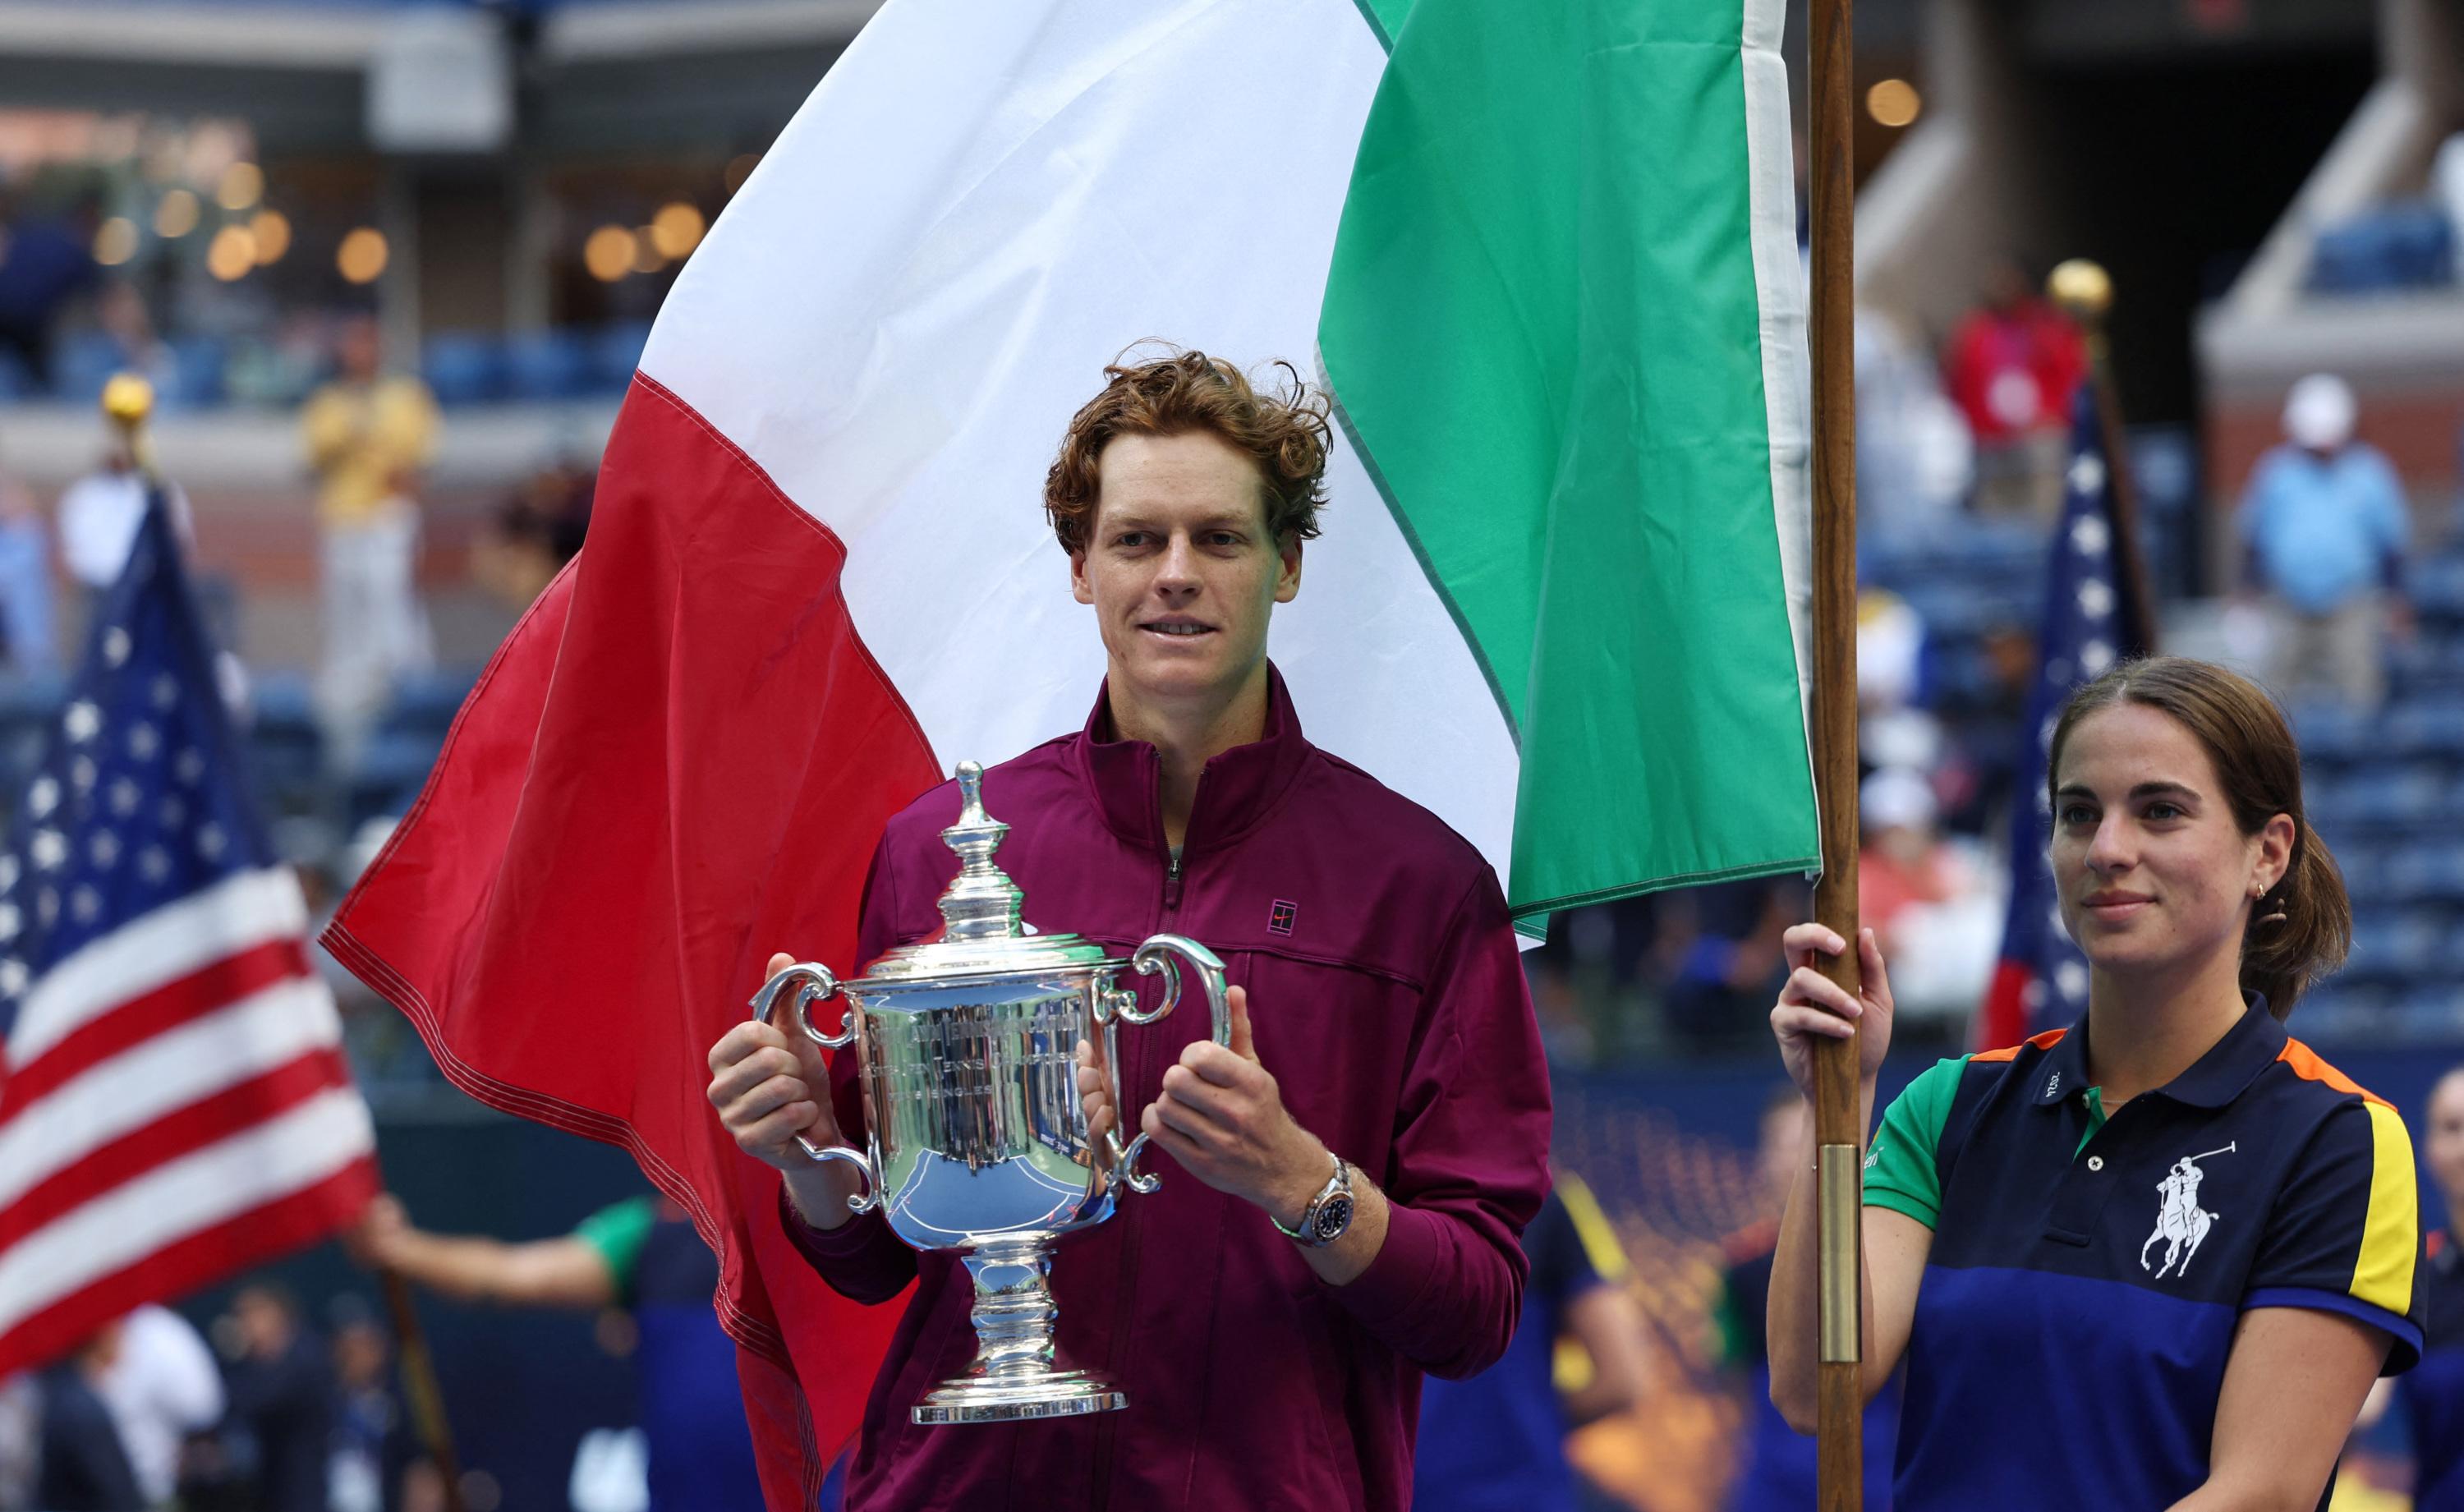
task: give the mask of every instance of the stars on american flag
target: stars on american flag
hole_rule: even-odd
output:
[[[162,593],[130,593],[106,600],[103,620],[0,854],[0,1034],[14,1020],[18,997],[68,954],[123,924],[270,857],[237,783],[218,774],[217,753],[226,739],[211,650],[197,641],[192,614]]]

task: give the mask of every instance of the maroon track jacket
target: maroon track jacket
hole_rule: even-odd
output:
[[[1114,738],[1104,696],[1081,733],[1045,743],[986,773],[985,806],[1013,827],[996,860],[1024,890],[1026,918],[1045,931],[1081,932],[1124,955],[1153,931],[1181,932],[1216,950],[1248,996],[1256,1050],[1296,1120],[1378,1184],[1393,1204],[1390,1231],[1372,1267],[1347,1286],[1328,1286],[1259,1207],[1205,1187],[1156,1148],[1141,1161],[1163,1185],[1056,1246],[1052,1273],[1064,1354],[1126,1389],[1128,1409],[1086,1417],[1015,1424],[914,1427],[910,1407],[973,1357],[972,1283],[956,1256],[911,1250],[872,1212],[825,1235],[784,1211],[788,1232],[830,1286],[860,1302],[882,1303],[918,1282],[871,1391],[850,1480],[850,1508],[1162,1512],[1166,1509],[1398,1509],[1407,1507],[1421,1371],[1468,1376],[1501,1356],[1517,1321],[1527,1268],[1518,1239],[1549,1185],[1550,1085],[1505,900],[1479,852],[1432,815],[1306,740],[1278,673],[1264,738],[1206,763],[1176,879],[1161,825],[1155,748]],[[939,837],[960,806],[955,784],[943,784],[891,821],[872,864],[859,938],[864,960],[937,930],[936,899],[958,865]],[[1186,1045],[1210,1032],[1203,997],[1193,991],[1167,1020],[1120,1031],[1122,1092],[1131,1128]],[[832,1068],[840,1127],[863,1128],[853,1054]]]

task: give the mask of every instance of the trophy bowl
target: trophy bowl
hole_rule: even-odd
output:
[[[781,1012],[820,1045],[856,1050],[867,1127],[865,1150],[799,1141],[812,1159],[855,1165],[866,1183],[848,1204],[856,1214],[878,1209],[896,1238],[920,1250],[957,1251],[972,1276],[978,1352],[965,1374],[940,1383],[912,1412],[918,1425],[1009,1421],[1119,1410],[1127,1394],[1099,1375],[1073,1366],[1058,1353],[1049,1269],[1054,1242],[1111,1216],[1122,1194],[1153,1191],[1158,1179],[1136,1171],[1146,1135],[1123,1143],[1118,1127],[1093,1135],[1076,1084],[1078,1047],[1090,1043],[1119,1118],[1131,1116],[1118,1076],[1118,1028],[1152,1023],[1174,1011],[1186,964],[1207,993],[1216,1042],[1229,1043],[1229,1020],[1222,964],[1207,948],[1177,935],[1155,934],[1124,959],[1075,934],[1041,934],[1023,922],[1022,892],[991,861],[1007,829],[983,810],[979,765],[959,765],[963,812],[942,837],[964,864],[938,902],[945,924],[935,937],[885,953],[858,979],[842,980],[818,963],[796,964],[769,978],[752,1003],[765,1023]],[[1124,969],[1164,979],[1159,1002],[1146,1010],[1117,979]],[[811,1019],[815,1005],[836,996],[846,1000],[839,1029],[825,1033]]]

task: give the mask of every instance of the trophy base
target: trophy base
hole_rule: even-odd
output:
[[[926,1426],[1017,1421],[1073,1416],[1123,1409],[1128,1405],[1127,1394],[1106,1380],[1080,1370],[1060,1370],[1002,1380],[987,1376],[964,1377],[942,1383],[911,1411],[913,1423]]]

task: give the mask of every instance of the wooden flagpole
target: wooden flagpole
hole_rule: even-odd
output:
[[[1862,983],[1858,951],[1858,788],[1853,226],[1852,0],[1811,0],[1809,15],[1813,557],[1813,743],[1823,869],[1815,896],[1815,917],[1849,942],[1849,949],[1823,970],[1853,995]],[[1818,1222],[1817,1506],[1824,1512],[1861,1512],[1862,1331],[1861,1166],[1863,1131],[1859,1085],[1859,1039],[1821,1042],[1814,1058]]]

